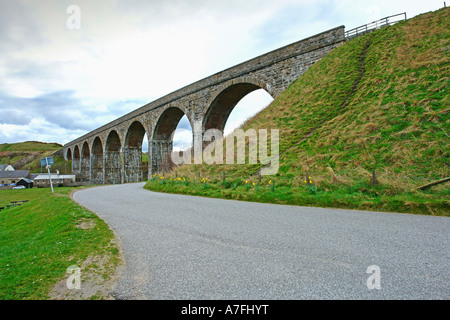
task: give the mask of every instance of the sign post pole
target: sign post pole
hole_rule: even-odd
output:
[[[48,170],[49,180],[52,192],[53,194],[54,192],[51,176],[50,170],[51,166],[50,164],[53,164],[53,158],[51,157],[46,157],[45,159],[41,159],[41,167],[44,166],[46,166],[47,170]]]
[[[48,164],[48,158],[46,158],[48,172],[50,184],[52,192],[53,194],[54,192],[54,191],[52,182],[50,170],[51,166],[49,165]]]

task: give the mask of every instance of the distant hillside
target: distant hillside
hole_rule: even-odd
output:
[[[54,156],[55,165],[52,167],[52,171],[57,169],[62,173],[70,173],[71,169],[70,163],[65,161],[61,155],[57,152],[62,149],[62,145],[55,143],[47,143],[35,141],[26,141],[26,142],[7,144],[9,143],[0,144],[0,164],[10,164],[17,170],[30,170],[30,173],[41,173],[40,159],[49,156]]]
[[[262,184],[275,183],[289,187],[285,194],[264,199],[260,195],[241,192],[234,195],[232,189],[217,191],[214,196],[283,203],[329,206],[352,207],[349,203],[329,192],[334,191],[346,197],[360,196],[362,200],[353,207],[380,210],[393,210],[399,207],[388,207],[377,195],[398,196],[428,182],[450,176],[450,111],[449,88],[450,48],[450,8],[445,8],[434,12],[430,12],[352,40],[335,49],[314,65],[273,101],[270,105],[244,124],[241,129],[278,129],[280,138],[280,169],[274,177],[264,177]],[[258,185],[254,175],[260,169],[261,165],[186,165],[175,168],[178,177],[185,177],[194,180],[197,176],[208,177],[209,181],[220,181],[223,173],[237,185],[251,179]],[[147,186],[154,190],[208,195],[206,191],[191,191],[192,187],[179,186],[171,189],[168,184],[151,184]],[[427,194],[420,206],[410,199],[397,201],[404,204],[399,210],[409,211],[415,206],[432,213],[432,205],[428,205]],[[317,189],[313,198],[300,196],[305,188],[305,174],[311,176]],[[449,186],[441,185],[431,190],[448,195]],[[379,187],[371,187],[370,178],[375,169]],[[436,198],[442,208],[449,205],[440,193]],[[336,178],[339,183],[332,183],[333,171]],[[208,185],[210,193],[213,185]]]
[[[63,146],[57,143],[47,143],[35,141],[25,141],[27,142],[14,143],[10,144],[6,143],[0,144],[0,152],[9,151],[17,152],[24,151],[56,151],[63,147]]]

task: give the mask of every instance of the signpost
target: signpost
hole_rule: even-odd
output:
[[[53,157],[47,157],[40,160],[41,162],[41,167],[45,167],[44,166],[48,169],[49,180],[52,192],[52,193],[54,192],[51,178],[50,169],[52,164],[54,164]]]

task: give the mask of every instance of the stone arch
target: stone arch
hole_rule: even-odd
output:
[[[71,148],[67,148],[66,152],[65,156],[66,154],[66,160],[68,161],[72,161],[72,152]]]
[[[202,127],[203,132],[209,129],[217,129],[223,132],[229,116],[234,108],[243,97],[252,92],[259,89],[263,89],[273,97],[275,97],[275,93],[271,91],[271,87],[264,82],[250,77],[243,78],[232,80],[221,86],[219,88],[208,103],[203,120]]]
[[[103,178],[104,174],[103,171],[104,165],[103,161],[104,159],[103,155],[104,151],[101,139],[97,136],[94,140],[92,144],[91,151],[91,183],[94,184],[103,184]]]
[[[121,142],[120,137],[117,131],[115,130],[111,130],[107,136],[106,142],[105,145],[105,152],[109,152],[113,151],[114,152],[120,152],[121,150]]]
[[[172,168],[171,154],[173,149],[173,136],[176,128],[181,119],[186,114],[183,110],[177,107],[170,107],[165,109],[157,119],[156,124],[154,127],[149,148],[151,157],[149,165],[152,173],[167,172],[171,170]],[[188,119],[190,121],[189,116]]]
[[[76,175],[79,175],[80,173],[81,160],[80,149],[78,145],[75,145],[74,147],[72,165],[72,173]]]
[[[145,128],[141,122],[137,120],[134,120],[130,125],[127,130],[124,143],[124,147],[131,148],[141,148],[146,131]]]
[[[102,141],[101,141],[100,137],[97,136],[93,141],[91,149],[92,151],[92,155],[103,155],[104,150]]]
[[[90,156],[90,150],[89,143],[86,141],[85,141],[82,146],[81,153],[81,158],[89,158]]]
[[[137,182],[142,181],[144,177],[144,173],[142,161],[142,146],[146,132],[145,128],[141,122],[135,119],[129,126],[125,135],[123,150],[124,178],[124,183],[133,182]]]
[[[157,119],[156,124],[154,127],[152,134],[152,140],[164,140],[171,139],[174,132],[178,124],[181,119],[185,114],[183,110],[177,107],[170,107],[165,109]]]
[[[85,141],[82,146],[81,151],[81,158],[80,175],[80,179],[83,181],[89,181],[90,179],[90,167],[91,161],[90,156],[91,154],[89,145],[88,141]]]
[[[104,184],[120,184],[122,181],[122,159],[121,152],[122,146],[120,136],[116,130],[111,130],[108,134],[106,140],[104,148]]]
[[[81,158],[80,154],[80,150],[78,145],[75,145],[74,150],[73,158],[75,159],[79,159]]]

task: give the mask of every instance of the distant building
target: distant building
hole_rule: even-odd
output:
[[[8,165],[3,164],[1,165],[0,166],[0,171],[15,171],[14,167],[12,167],[12,166],[8,164]]]
[[[29,174],[28,178],[33,181],[34,181],[36,177],[42,174],[42,173],[38,174]]]
[[[75,183],[76,176],[74,175],[67,175],[51,174],[51,178],[53,186],[53,187],[62,186],[67,186],[72,184]],[[49,175],[47,174],[43,174],[36,176],[34,179],[34,186],[37,187],[50,187]]]
[[[16,183],[17,186],[21,185],[26,187],[27,188],[32,188],[33,186],[33,182],[32,180],[25,178],[23,178]]]
[[[0,186],[7,186],[14,185],[20,180],[24,178],[28,178],[29,174],[29,170],[16,170],[12,171],[0,171]]]

